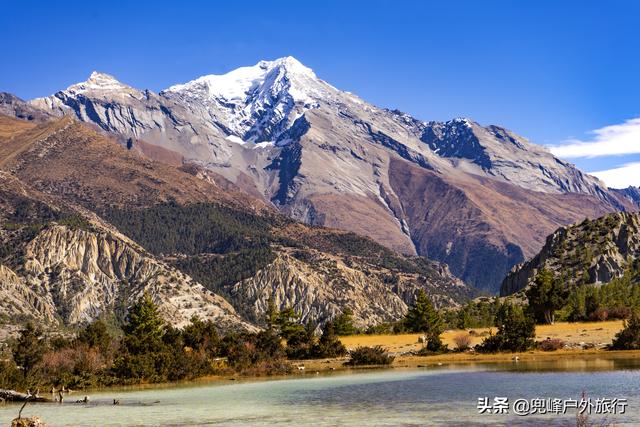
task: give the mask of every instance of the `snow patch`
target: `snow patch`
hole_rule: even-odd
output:
[[[254,150],[256,148],[266,148],[275,146],[275,143],[272,141],[264,141],[266,142],[262,142],[254,144],[253,146]]]
[[[242,139],[235,135],[229,135],[225,137],[225,139],[231,142],[236,143],[242,145],[246,144],[247,142],[242,140]]]

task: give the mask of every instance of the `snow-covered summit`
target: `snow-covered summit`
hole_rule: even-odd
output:
[[[204,110],[227,128],[230,132],[246,141],[258,142],[275,140],[279,134],[288,128],[298,116],[308,109],[317,107],[319,102],[329,99],[336,94],[337,90],[317,77],[313,71],[291,56],[269,61],[261,61],[252,66],[239,68],[222,75],[206,75],[189,82],[172,86],[159,94],[165,97],[190,106],[192,110]]]
[[[211,97],[232,101],[243,101],[254,92],[265,85],[272,86],[282,79],[286,79],[295,86],[304,84],[317,79],[315,73],[310,69],[291,56],[269,61],[261,61],[253,66],[241,67],[221,75],[205,75],[187,83],[174,85],[162,92],[182,93],[187,92],[203,94],[205,93]],[[305,91],[303,87],[297,87],[301,92]]]
[[[74,95],[81,94],[90,91],[121,91],[125,89],[130,89],[130,87],[120,82],[114,77],[108,74],[96,71],[93,71],[86,81],[74,84],[68,87],[64,92]]]

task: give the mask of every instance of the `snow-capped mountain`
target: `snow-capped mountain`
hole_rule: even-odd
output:
[[[132,88],[105,74],[95,73],[85,82],[76,84],[49,97],[32,100],[29,105],[57,115],[71,115],[137,141],[133,146],[156,159],[197,163],[221,175],[253,195],[259,195],[292,217],[314,224],[346,229],[368,236],[400,252],[427,256],[448,263],[453,273],[484,290],[496,291],[504,275],[514,264],[539,251],[550,231],[584,217],[636,206],[623,193],[610,191],[597,179],[554,157],[550,152],[499,126],[482,126],[469,119],[455,119],[448,122],[425,122],[403,113],[379,108],[328,84],[295,59],[288,57],[240,68],[223,75],[207,75],[187,83],[173,86],[159,93]]]
[[[292,125],[294,120],[309,109],[318,107],[320,101],[327,100],[336,94],[336,89],[316,77],[313,71],[302,64],[292,57],[286,57],[271,61],[261,61],[252,67],[242,67],[223,75],[207,75],[184,84],[174,85],[159,94],[187,106],[196,111],[203,109],[234,135],[245,141],[257,143],[267,141],[274,141],[278,136]]]

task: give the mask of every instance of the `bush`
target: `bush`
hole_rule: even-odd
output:
[[[471,340],[471,335],[467,333],[461,333],[457,335],[453,338],[453,340],[455,345],[455,349],[458,351],[464,351],[468,349],[470,347],[472,339]]]
[[[595,321],[605,321],[609,318],[609,313],[607,309],[600,307],[599,306],[590,316],[590,320]]]
[[[564,341],[563,341],[559,339],[553,339],[547,338],[546,340],[538,342],[537,344],[537,348],[543,351],[554,351],[562,349],[565,345]]]
[[[324,358],[331,357],[337,357],[344,356],[347,352],[346,348],[339,339],[335,331],[333,322],[330,321],[325,324],[322,335],[319,340],[319,341],[314,347],[314,357]]]
[[[386,349],[379,345],[372,347],[359,347],[350,352],[350,360],[344,363],[346,365],[356,366],[367,365],[390,365],[395,358],[387,353]]]
[[[617,306],[609,310],[608,317],[610,319],[622,319],[622,320],[630,318],[632,312],[631,308],[623,306]]]
[[[610,349],[619,350],[636,350],[640,349],[640,315],[636,312],[634,312],[629,319],[625,321],[624,328],[615,336]]]
[[[476,349],[481,352],[493,352],[504,351],[519,352],[526,351],[534,345],[535,327],[534,321],[526,316],[520,306],[505,303],[500,308],[497,313],[495,322],[498,327],[498,331],[496,335],[489,335]]]

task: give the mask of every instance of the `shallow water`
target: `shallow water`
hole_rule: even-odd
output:
[[[547,425],[576,426],[574,409],[566,415],[518,416],[511,414],[479,415],[477,407],[479,397],[509,397],[512,402],[518,398],[545,398],[580,399],[583,390],[591,398],[625,398],[629,400],[626,414],[606,417],[607,421],[620,425],[640,425],[640,363],[636,360],[596,360],[583,361],[442,366],[437,368],[373,371],[327,375],[304,374],[301,378],[243,382],[221,381],[164,388],[102,391],[90,394],[90,404],[36,404],[27,406],[22,416],[38,415],[53,426],[128,426],[285,425],[312,425],[316,426],[357,425],[393,426],[444,425],[477,426],[483,425],[528,426]],[[8,405],[0,409],[0,425],[10,425],[10,420],[16,416],[19,406]],[[110,404],[117,397],[121,402],[118,407]],[[80,399],[84,395],[73,395],[67,400]],[[592,415],[591,420],[603,420],[598,416]]]

